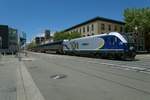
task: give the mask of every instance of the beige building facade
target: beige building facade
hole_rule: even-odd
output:
[[[121,33],[125,32],[124,31],[124,27],[125,23],[123,22],[110,19],[99,17],[95,17],[97,18],[94,18],[85,22],[82,23],[74,26],[63,31],[66,32],[78,32],[82,34],[82,36],[88,36],[93,35],[106,33],[111,32],[115,32],[113,31]]]

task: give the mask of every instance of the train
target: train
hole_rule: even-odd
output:
[[[111,33],[107,33],[96,35],[95,35],[84,37],[68,40],[64,40],[50,43],[37,46],[38,47],[33,48],[34,51],[41,52],[54,51],[59,54],[74,55],[80,56],[83,55],[91,55],[96,57],[107,58],[127,59],[134,59],[136,55],[136,51],[134,45],[134,43],[130,42],[128,38],[125,36],[117,32],[109,32]],[[130,40],[132,40],[131,38]]]

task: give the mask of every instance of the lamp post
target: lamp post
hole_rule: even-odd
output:
[[[138,27],[136,25],[135,27],[134,30],[135,28],[136,40],[136,48],[138,51],[138,48],[139,50],[137,41],[138,35]]]
[[[20,48],[20,34],[18,32],[17,36],[18,34],[18,57],[19,61],[21,61]]]
[[[136,25],[135,28],[134,28],[136,33],[137,33],[138,27]]]

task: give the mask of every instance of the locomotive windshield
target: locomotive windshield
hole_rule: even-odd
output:
[[[122,36],[126,39],[128,43],[134,44],[134,40],[133,37],[127,34],[123,34]]]
[[[134,37],[128,34],[123,34],[125,35],[121,35],[127,40],[127,45],[130,49],[131,50],[136,50],[134,49],[135,47],[135,43],[133,38]]]

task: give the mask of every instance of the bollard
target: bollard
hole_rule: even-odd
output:
[[[6,53],[5,51],[3,55],[4,55],[5,57]]]
[[[20,56],[18,57],[19,61],[21,61],[21,57]]]
[[[27,53],[26,51],[25,54],[26,58],[28,54]]]
[[[21,57],[20,53],[18,51],[18,60],[21,61],[22,60]]]
[[[12,57],[15,55],[13,54],[15,53],[11,52]]]

